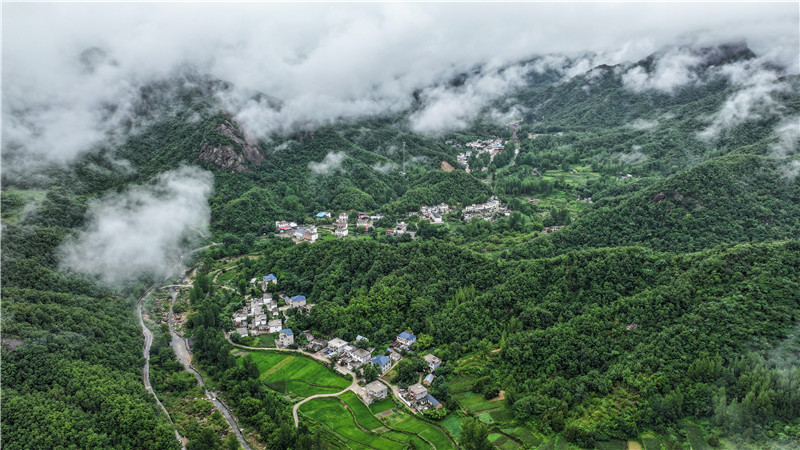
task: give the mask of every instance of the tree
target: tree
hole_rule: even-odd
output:
[[[462,422],[461,435],[459,441],[460,447],[467,450],[490,450],[492,446],[488,439],[489,430],[484,424],[473,418],[468,417]]]
[[[371,382],[378,378],[379,374],[379,370],[377,369],[375,365],[370,363],[364,366],[363,373],[364,378],[367,382]]]
[[[221,443],[220,439],[213,429],[209,428],[204,428],[198,436],[187,443],[187,450],[215,450],[221,448]]]

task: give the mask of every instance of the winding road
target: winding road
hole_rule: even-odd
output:
[[[354,373],[345,367],[337,366],[337,371],[346,375],[350,375],[352,380],[352,384],[337,393],[322,394],[318,394],[310,396],[295,404],[292,411],[295,427],[299,427],[299,417],[298,413],[300,405],[316,398],[335,397],[351,390],[358,395],[357,385],[357,378]],[[298,349],[263,348],[246,346],[232,342],[228,333],[226,333],[226,338],[234,347],[251,350],[270,351],[275,351],[291,353],[298,353],[303,356],[310,357],[321,362],[322,364],[327,366],[328,361],[314,354],[309,354]]]
[[[142,372],[143,380],[146,390],[152,394],[156,401],[163,411],[170,422],[173,426],[173,430],[178,441],[181,445],[182,449],[186,449],[182,437],[175,427],[171,417],[169,413],[164,406],[159,400],[150,383],[149,376],[149,369],[150,349],[154,338],[152,333],[144,324],[142,313],[142,301],[157,287],[158,283],[154,284],[140,296],[137,302],[137,314],[143,331],[144,339],[143,354],[145,361]]]
[[[173,315],[173,307],[177,294],[177,289],[171,289],[170,292],[171,299],[168,319],[170,334],[172,339],[170,344],[179,362],[183,364],[185,370],[193,374],[197,380],[198,385],[204,388],[204,392],[206,396],[222,414],[228,422],[236,435],[240,445],[246,450],[252,450],[242,434],[237,421],[228,407],[212,392],[205,388],[205,384],[201,374],[191,365],[191,351],[186,340],[176,333],[174,326]]]
[[[236,435],[241,446],[246,450],[252,450],[243,436],[235,418],[226,405],[212,392],[205,388],[204,380],[200,374],[191,364],[191,352],[186,341],[175,332],[173,318],[173,307],[177,292],[176,288],[180,288],[184,285],[169,285],[171,299],[168,320],[170,332],[172,339],[170,344],[174,351],[178,360],[183,364],[185,369],[194,375],[198,381],[198,385],[204,387],[205,395],[226,419]],[[150,383],[149,376],[149,367],[150,351],[153,341],[153,335],[144,322],[142,312],[142,302],[151,293],[158,288],[161,283],[153,283],[139,298],[137,302],[137,313],[144,337],[143,353],[145,364],[142,370],[143,382],[146,389],[151,393],[174,427],[174,423],[165,407],[159,400]],[[179,261],[165,274],[164,282],[173,274],[176,267],[181,275],[178,282],[182,282],[186,277],[186,273],[192,268],[184,268],[183,263],[184,257],[198,251],[220,244],[215,242],[205,246],[196,248],[179,257]],[[174,428],[175,435],[184,450],[186,448],[182,438],[178,431]]]

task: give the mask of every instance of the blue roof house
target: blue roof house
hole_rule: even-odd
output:
[[[263,277],[263,282],[266,283],[271,283],[276,284],[277,282],[277,277],[275,276],[276,275],[272,273],[268,275]]]
[[[306,304],[307,300],[305,296],[301,295],[296,295],[291,298],[291,302],[292,306],[302,306]]]
[[[380,355],[372,359],[371,363],[378,365],[380,370],[382,374],[387,372],[391,367],[391,359],[384,355]]]
[[[397,341],[400,346],[407,349],[416,342],[416,336],[407,331],[404,331],[397,336]]]

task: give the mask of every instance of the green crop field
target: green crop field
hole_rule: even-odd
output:
[[[492,401],[486,400],[481,394],[477,394],[470,392],[462,394],[454,395],[460,406],[472,412],[493,410],[500,408],[505,408],[506,405],[504,400],[498,401]]]
[[[408,442],[413,441],[417,449],[432,449],[433,447],[426,441],[417,436],[412,435],[399,432],[395,431],[390,431],[383,433],[383,435],[394,439],[401,440]]]
[[[326,426],[345,439],[360,444],[380,449],[395,450],[403,450],[406,446],[405,442],[398,442],[377,434],[368,433],[361,430],[356,424],[352,416],[336,398],[318,398],[310,401],[300,406],[300,412],[314,420]]]
[[[432,443],[438,449],[455,448],[455,446],[442,430],[428,423],[418,419],[406,412],[402,411],[393,414],[387,418],[390,426],[398,430],[411,432],[420,436]]]
[[[448,381],[448,386],[451,394],[458,394],[467,392],[471,390],[475,382],[476,378],[471,376],[461,376],[452,379]]]
[[[515,428],[503,429],[503,433],[504,432],[522,442],[527,447],[537,447],[542,444],[543,440],[535,435],[534,435],[532,431],[526,427],[521,426]]]
[[[457,439],[460,437],[461,421],[461,417],[457,414],[451,414],[438,423],[449,432],[453,436]]]
[[[364,428],[372,430],[384,426],[373,414],[355,393],[348,391],[338,397],[347,404],[355,416],[358,423]]]
[[[369,405],[369,408],[372,413],[377,414],[391,409],[395,407],[395,405],[392,399],[387,397],[387,398],[378,402]]]
[[[260,378],[271,388],[280,392],[295,395],[301,397],[306,397],[317,394],[329,394],[338,392],[350,385],[350,381],[338,375],[314,360],[289,353],[267,352],[249,352],[261,373]]]

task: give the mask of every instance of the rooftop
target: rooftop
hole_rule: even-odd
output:
[[[390,363],[390,359],[388,357],[384,355],[380,355],[372,359],[371,362],[374,363],[378,364],[382,366]]]
[[[378,392],[383,390],[386,389],[386,386],[380,382],[376,380],[366,385],[365,387],[368,392]]]
[[[405,331],[398,335],[398,339],[399,338],[407,340],[412,340],[416,339],[416,336]]]
[[[281,334],[289,335],[293,335],[293,334],[292,330],[287,328],[280,331]]]

